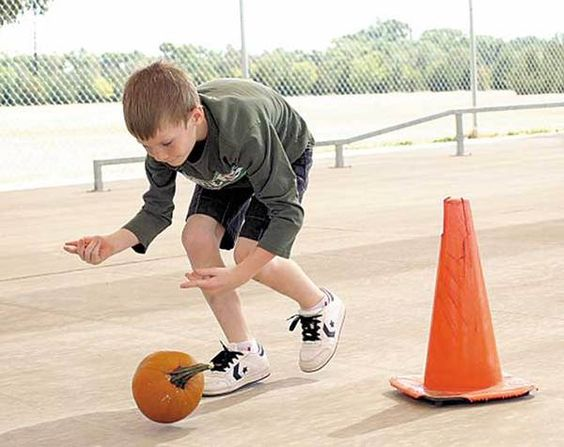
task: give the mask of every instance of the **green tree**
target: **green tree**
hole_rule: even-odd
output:
[[[283,94],[290,94],[295,89],[287,84],[288,75],[291,71],[294,60],[293,56],[282,49],[277,49],[273,51],[265,53],[256,59],[252,68],[252,78],[257,81],[269,86]]]
[[[423,32],[420,38],[420,43],[428,42],[433,44],[444,51],[448,51],[455,47],[463,47],[468,48],[469,42],[467,38],[462,31],[453,29],[436,29],[432,30],[428,30]]]
[[[221,53],[198,46],[192,45],[185,45],[177,46],[171,43],[162,43],[159,48],[165,58],[175,63],[186,71],[193,82],[197,84],[219,77],[219,68],[222,58]]]
[[[543,61],[542,46],[542,41],[535,37],[526,37],[511,40],[508,47],[513,57],[512,63],[508,77],[508,86],[518,94],[535,94],[543,92],[544,88],[542,76],[542,67]]]
[[[318,78],[318,72],[317,68],[313,62],[306,60],[302,60],[292,64],[290,74],[288,79],[288,83],[293,86],[293,95],[303,95],[310,94]]]
[[[390,77],[390,73],[380,53],[374,52],[360,57],[352,61],[349,79],[350,84],[355,86],[358,93],[381,93],[386,92],[390,89],[386,80]]]
[[[391,20],[382,21],[378,20],[376,24],[369,27],[356,33],[344,36],[342,38],[356,41],[361,40],[376,42],[396,42],[407,39],[411,37],[411,29],[408,24],[393,19]]]
[[[411,38],[411,29],[408,24],[392,19],[393,20],[378,21],[376,25],[368,28],[365,32],[368,37],[373,40],[389,42],[396,42]]]
[[[3,105],[37,105],[47,103],[47,92],[45,87],[40,78],[35,75],[34,61],[28,56],[16,56],[7,63],[3,63],[0,69],[0,93]]]
[[[500,80],[496,79],[496,75],[503,75],[503,72],[498,69],[498,65],[502,60],[503,55],[504,43],[502,39],[489,36],[477,36],[476,40],[478,77],[478,89],[485,90],[495,88],[495,85],[500,85],[504,83],[503,79]]]
[[[49,4],[52,0],[0,0],[0,26],[15,22],[27,11],[32,11],[36,14],[43,14],[47,11]]]

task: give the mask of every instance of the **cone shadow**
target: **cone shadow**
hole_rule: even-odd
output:
[[[382,394],[385,397],[396,402],[396,404],[384,410],[357,423],[330,433],[328,437],[340,439],[345,439],[376,432],[383,429],[400,426],[409,423],[441,414],[447,411],[457,411],[465,409],[478,407],[484,405],[505,405],[517,400],[521,401],[532,399],[534,396],[530,394],[512,399],[500,399],[481,402],[456,401],[434,402],[422,399],[417,400],[407,396],[403,395],[396,391],[388,391]]]
[[[395,427],[442,413],[443,409],[417,400],[407,399],[393,391],[383,392],[383,396],[396,402],[396,404],[377,413],[357,423],[330,433],[329,437],[341,439],[351,438],[357,436],[375,432],[386,428]]]

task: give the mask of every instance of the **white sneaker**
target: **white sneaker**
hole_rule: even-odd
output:
[[[325,366],[331,359],[336,351],[345,316],[345,307],[341,299],[326,289],[322,289],[325,295],[323,302],[323,307],[320,311],[308,312],[300,310],[298,314],[294,316],[289,328],[290,332],[294,330],[298,322],[301,322],[303,343],[300,352],[299,361],[299,365],[302,371],[307,372],[314,372],[319,370]]]
[[[241,352],[235,349],[236,345],[232,344],[226,345],[222,343],[223,349],[209,362],[215,365],[211,370],[204,372],[204,387],[203,396],[217,396],[230,393],[252,383],[257,382],[266,378],[270,375],[270,367],[269,362],[263,347],[259,344],[259,352]]]

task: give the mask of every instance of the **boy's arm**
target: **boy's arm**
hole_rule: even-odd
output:
[[[171,224],[174,206],[173,201],[175,190],[176,171],[171,169],[147,156],[145,164],[146,173],[151,188],[143,195],[144,205],[137,215],[120,229],[108,235],[100,236],[89,236],[73,241],[66,242],[63,248],[69,253],[78,255],[83,261],[96,265],[113,255],[131,247],[138,253],[145,253],[152,240],[167,227]]]
[[[254,250],[245,260],[234,267],[220,267],[202,268],[186,274],[186,280],[179,286],[182,288],[192,288],[197,287],[210,292],[214,292],[218,293],[236,289],[249,281],[269,262],[276,256],[258,246]]]
[[[139,240],[135,234],[124,228],[122,228],[111,234],[106,236],[108,241],[113,249],[112,255],[120,252],[139,244]]]
[[[120,229],[111,234],[103,236],[87,236],[74,241],[65,242],[63,249],[69,253],[78,255],[85,262],[95,265],[99,264],[115,254],[120,252],[139,243],[138,238],[128,230],[124,229]]]
[[[258,246],[257,246],[254,251],[249,254],[245,259],[234,267],[237,276],[239,277],[243,284],[251,279],[269,262],[276,256],[274,254]]]
[[[152,240],[172,223],[172,219],[174,207],[173,201],[176,185],[176,171],[155,160],[151,157],[147,155],[145,163],[145,169],[147,178],[150,186],[148,191],[143,195],[144,205],[137,215],[122,227],[135,235],[138,240],[138,242],[132,246],[133,250],[139,253],[144,254]]]
[[[288,258],[295,239],[303,223],[304,212],[299,200],[296,176],[283,146],[273,126],[256,125],[251,131],[243,145],[235,163],[245,169],[257,199],[261,201],[269,210],[271,220],[265,232],[258,242],[258,246],[271,254]]]

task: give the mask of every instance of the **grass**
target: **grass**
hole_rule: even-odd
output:
[[[556,133],[564,131],[564,128],[559,129],[537,128],[532,129],[518,130],[501,133],[495,132],[483,132],[477,135],[466,134],[464,138],[472,139],[487,138],[491,138],[507,136],[532,135],[551,133]],[[378,147],[400,147],[411,146],[417,144],[425,144],[429,141],[418,141],[406,140],[392,141],[376,142],[368,140],[365,140],[346,146],[346,149],[366,149]],[[456,142],[456,136],[447,136],[431,140],[431,143],[441,143]],[[334,146],[327,146],[316,150],[329,151],[334,151]]]
[[[448,136],[450,137],[443,137],[432,140],[432,143],[437,143],[452,142],[456,141],[456,137],[452,136]]]
[[[414,144],[414,142],[410,140],[401,140],[403,141],[391,142],[386,142],[381,145],[385,146],[409,146]]]
[[[554,131],[558,132],[558,129],[553,130],[545,128],[536,128],[534,129],[525,130],[517,131],[510,131],[506,134],[509,136],[524,135],[531,135],[549,133],[554,132]]]

